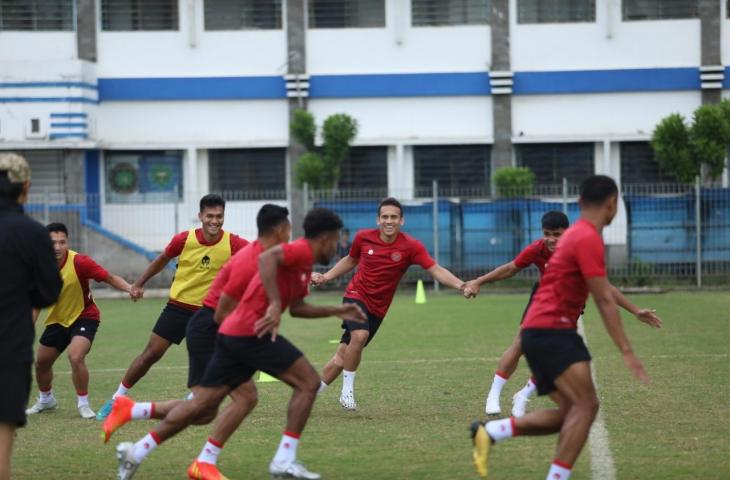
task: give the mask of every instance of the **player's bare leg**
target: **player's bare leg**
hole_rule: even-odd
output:
[[[345,350],[344,355],[342,393],[341,391],[340,402],[343,408],[347,410],[356,410],[357,406],[354,393],[354,383],[356,371],[361,361],[363,349],[365,348],[369,337],[369,330],[358,329],[350,331],[350,341]]]
[[[520,334],[518,333],[509,348],[504,352],[500,358],[494,378],[486,399],[486,406],[485,408],[487,415],[497,415],[501,413],[500,398],[502,389],[517,367],[522,354]]]
[[[154,333],[151,333],[148,343],[142,353],[136,357],[126,372],[122,382],[128,388],[133,387],[141,378],[145,376],[151,367],[161,359],[172,344],[171,342]]]
[[[52,391],[53,371],[52,367],[61,353],[55,348],[39,344],[35,364],[36,381],[39,389],[39,397],[36,403],[25,411],[28,415],[39,413],[43,411],[55,409],[58,405]]]
[[[340,343],[334,355],[327,363],[324,367],[321,375],[322,383],[320,387],[320,392],[329,385],[342,373],[344,366],[344,357],[347,344],[343,343]]]
[[[72,381],[77,393],[77,408],[82,418],[89,419],[94,418],[96,414],[90,409],[88,398],[89,373],[85,361],[85,359],[91,348],[91,343],[88,338],[81,336],[74,336],[72,339],[68,349],[68,357],[72,372]]]
[[[12,450],[15,434],[16,426],[9,424],[0,422],[0,480],[10,480],[11,458]]]

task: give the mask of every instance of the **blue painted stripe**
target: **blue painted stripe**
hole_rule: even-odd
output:
[[[85,82],[0,82],[0,88],[73,88],[82,88],[96,91],[98,89],[97,85],[92,84]]]
[[[88,114],[86,113],[80,112],[78,113],[51,113],[50,116],[52,118],[87,118]]]
[[[87,123],[83,122],[51,122],[50,125],[51,128],[87,128]]]
[[[158,255],[158,254],[139,245],[103,227],[99,224],[91,220],[86,219],[82,219],[81,223],[82,225],[111,240],[119,245],[143,256],[149,260],[154,260]],[[167,269],[171,271],[175,271],[175,267],[172,262],[167,264]]]
[[[406,74],[352,75],[330,75],[312,76],[310,83],[310,98],[353,98],[376,97],[418,97],[441,96],[481,96],[490,94],[490,85],[488,72],[468,72],[466,73],[428,73]]]
[[[100,101],[139,100],[210,100],[243,99],[275,99],[286,98],[285,80],[280,76],[260,77],[192,77],[170,78],[107,78],[98,80]]]
[[[84,153],[84,180],[85,192],[87,196],[87,204],[91,204],[87,210],[87,219],[99,224],[101,223],[100,174],[100,156],[98,150],[86,150]]]
[[[53,140],[55,139],[74,138],[83,139],[87,139],[88,137],[87,133],[83,132],[65,132],[61,133],[49,133],[49,139]]]
[[[568,71],[552,72],[515,72],[514,77],[514,84],[513,91],[515,95],[538,94],[563,94],[586,93],[660,91],[700,90],[699,68],[687,68],[626,69],[618,70]]]
[[[0,97],[0,103],[81,103],[96,104],[99,102],[95,99],[84,97]]]
[[[723,87],[727,89],[730,89],[730,66],[726,67],[725,66],[724,74]]]

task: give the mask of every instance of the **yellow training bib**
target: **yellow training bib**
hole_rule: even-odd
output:
[[[84,309],[84,297],[83,290],[75,269],[74,262],[77,252],[68,249],[67,258],[64,265],[60,270],[60,274],[63,282],[63,286],[58,299],[56,303],[50,307],[49,312],[45,320],[45,325],[60,324],[65,327],[72,325],[78,318]]]
[[[227,260],[231,257],[230,234],[224,231],[221,239],[214,245],[204,245],[199,242],[195,233],[195,229],[190,229],[184,247],[178,259],[177,270],[170,291],[170,298],[179,302],[196,306],[202,306],[202,301],[207,293],[210,286],[216,275]]]

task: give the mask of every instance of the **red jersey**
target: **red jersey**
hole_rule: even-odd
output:
[[[545,269],[549,260],[553,253],[545,246],[544,239],[539,239],[530,244],[518,254],[513,261],[518,268],[523,269],[528,267],[531,265],[535,265],[539,270],[541,275],[545,273]]]
[[[386,243],[380,237],[380,229],[369,229],[358,232],[354,239],[349,255],[358,262],[358,270],[346,288],[344,296],[364,303],[370,313],[381,318],[385,317],[400,280],[410,266],[416,264],[425,269],[429,269],[436,264],[435,260],[430,256],[421,242],[403,233],[399,233],[394,242]]]
[[[291,243],[282,245],[284,257],[277,270],[277,283],[280,295],[282,312],[287,308],[293,300],[305,297],[308,293],[308,286],[311,276],[314,259],[311,247],[306,239],[301,238]],[[236,309],[226,317],[219,329],[220,334],[231,336],[255,336],[254,324],[264,316],[269,305],[268,298],[259,274],[256,273],[248,285]]]
[[[522,324],[523,329],[535,328],[544,329],[577,329],[577,321],[585,305],[589,292],[586,279],[606,275],[603,240],[595,227],[586,220],[581,219],[568,229],[561,237],[555,252],[549,261],[548,266]]]
[[[102,282],[108,279],[109,275],[108,271],[96,263],[91,257],[81,254],[77,254],[74,258],[74,268],[83,292],[84,304],[84,308],[78,318],[100,320],[100,311],[94,301],[89,286],[89,280],[92,279],[98,282]],[[68,257],[67,254],[63,264],[58,268],[63,268]]]
[[[239,251],[226,262],[216,276],[206,296],[203,301],[203,305],[215,310],[221,295],[224,291],[229,296],[240,301],[242,295],[251,279],[258,270],[257,259],[263,248],[259,241],[256,240]]]
[[[164,254],[169,258],[175,258],[181,254],[186,242],[188,234],[188,231],[178,233],[174,236],[164,250]],[[230,241],[231,255],[233,255],[250,243],[249,242],[235,234],[230,234]],[[202,227],[195,230],[196,238],[201,245],[214,245],[223,238],[223,230],[221,230],[218,240],[211,242],[207,242],[204,237]]]

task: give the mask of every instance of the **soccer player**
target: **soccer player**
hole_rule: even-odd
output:
[[[214,412],[227,394],[248,382],[256,371],[260,370],[276,377],[294,389],[289,405],[286,428],[277,452],[269,466],[271,475],[293,478],[319,479],[319,475],[308,471],[296,458],[298,443],[316,397],[319,380],[316,370],[296,347],[278,333],[281,314],[289,307],[291,316],[310,318],[336,316],[364,320],[365,316],[357,305],[317,306],[304,303],[313,263],[327,264],[335,253],[342,221],[332,212],[325,209],[313,209],[306,215],[304,223],[305,237],[291,243],[272,248],[258,256],[259,272],[249,284],[238,306],[223,322],[219,330],[214,354],[205,373],[200,387],[190,401],[179,403],[154,430],[135,443],[125,442],[116,446],[119,465],[118,477],[122,480],[132,478],[142,460],[161,443],[184,429],[203,412]]]
[[[539,395],[549,395],[558,408],[535,411],[523,416],[472,424],[473,451],[474,462],[480,475],[486,477],[490,445],[517,435],[526,436],[559,433],[557,452],[546,478],[550,480],[566,480],[570,477],[571,469],[584,445],[598,410],[599,404],[590,370],[590,355],[582,339],[577,332],[577,322],[589,294],[593,296],[607,331],[623,356],[623,362],[636,378],[648,385],[649,379],[642,364],[634,353],[624,331],[618,310],[614,290],[607,279],[601,234],[604,227],[610,224],[617,211],[618,189],[611,177],[596,175],[584,180],[581,185],[580,199],[581,218],[564,233],[550,261],[522,325],[521,345],[530,368],[535,377]],[[662,322],[655,316],[646,323],[658,328]]]
[[[432,259],[421,242],[401,232],[404,221],[402,205],[395,198],[386,198],[379,204],[377,219],[378,228],[359,231],[355,237],[349,253],[324,274],[314,273],[311,280],[314,285],[320,285],[344,275],[359,265],[358,270],[344,292],[343,304],[356,304],[367,314],[367,323],[353,322],[346,318],[342,325],[344,332],[334,356],[323,368],[320,391],[324,390],[342,372],[343,380],[340,403],[345,410],[357,410],[354,392],[354,383],[356,371],[360,363],[363,349],[371,342],[386,315],[400,280],[411,265],[418,265],[427,271],[438,281],[455,289],[463,290],[466,284]]]
[[[547,211],[541,219],[543,237],[533,242],[523,250],[510,262],[498,267],[482,276],[468,282],[465,288],[465,295],[477,295],[482,285],[510,278],[531,265],[535,265],[542,276],[549,259],[557,246],[558,240],[569,225],[568,217],[564,213],[557,211]],[[518,332],[510,347],[502,354],[490,389],[486,399],[486,415],[497,415],[501,412],[500,403],[500,397],[501,391],[507,381],[517,368],[522,351],[520,344],[520,336]],[[536,390],[534,379],[530,378],[522,389],[513,396],[512,416],[519,417],[524,415],[527,402]],[[535,282],[522,318],[522,322],[540,282]]]
[[[132,298],[141,298],[144,293],[144,285],[152,277],[162,271],[173,258],[178,257],[176,273],[170,289],[170,298],[156,322],[144,351],[132,362],[112,398],[105,403],[97,417],[101,421],[109,414],[114,398],[127,393],[165,353],[173,343],[179,345],[185,336],[188,322],[192,316],[202,305],[202,301],[217,273],[231,256],[248,244],[246,240],[223,230],[225,207],[225,200],[218,195],[209,194],[201,198],[198,217],[203,227],[182,232],[174,236],[163,252],[154,260],[132,286]]]
[[[250,281],[258,271],[258,257],[260,253],[289,240],[291,231],[287,208],[271,204],[264,204],[257,215],[258,238],[234,255],[223,267],[216,277],[203,303],[203,307],[194,314],[189,323],[186,334],[189,362],[188,386],[195,394],[214,350],[218,326],[222,319],[236,307]],[[217,469],[217,457],[224,444],[242,422],[257,402],[257,393],[254,383],[250,380],[230,393],[232,401],[217,418],[214,430],[200,455],[189,469],[189,477],[204,480],[222,478]],[[105,420],[103,426],[106,442],[117,429],[130,421],[153,418],[162,419],[182,400],[178,399],[164,402],[135,402],[122,394],[116,398],[111,413]],[[206,424],[212,420],[204,415],[191,423]]]
[[[94,301],[88,280],[106,283],[119,290],[131,294],[131,285],[118,275],[111,274],[89,257],[69,249],[67,227],[62,223],[51,223],[47,227],[52,243],[57,263],[63,282],[63,288],[57,302],[51,307],[45,319],[45,329],[40,339],[36,357],[35,370],[39,393],[38,401],[25,412],[29,415],[36,414],[57,408],[58,403],[52,391],[53,365],[58,358],[68,347],[68,357],[72,372],[72,379],[77,395],[77,406],[80,416],[85,419],[92,419],[96,415],[90,407],[88,396],[89,373],[85,361],[94,340],[100,321],[100,311]]]

